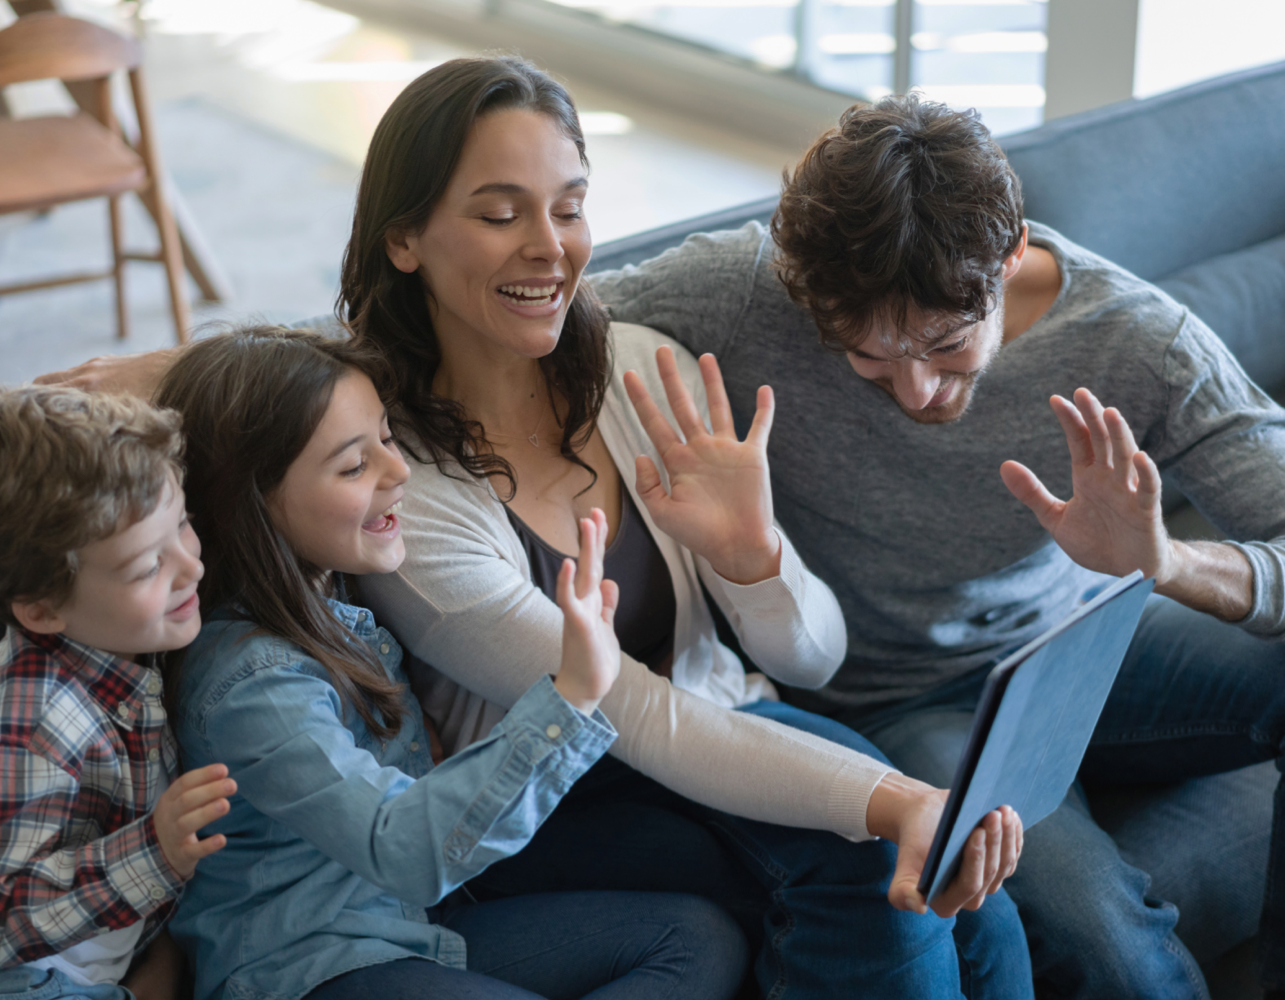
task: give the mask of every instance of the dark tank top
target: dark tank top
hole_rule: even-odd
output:
[[[604,556],[604,575],[617,583],[621,595],[613,624],[623,652],[664,676],[670,676],[674,639],[676,600],[668,567],[628,491],[622,486],[621,520],[615,536]],[[520,540],[529,562],[533,584],[552,600],[556,600],[556,580],[566,555],[549,546],[510,509],[506,507],[509,520]]]

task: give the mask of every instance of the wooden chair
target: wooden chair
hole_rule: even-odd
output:
[[[0,88],[23,81],[53,78],[69,83],[86,82],[96,87],[95,113],[20,119],[0,119],[0,214],[47,209],[64,203],[99,197],[108,199],[112,249],[111,269],[0,287],[0,295],[112,278],[115,284],[118,338],[128,336],[128,320],[124,294],[124,264],[132,260],[159,262],[165,266],[177,341],[186,342],[189,324],[181,246],[163,187],[157,148],[141,70],[141,49],[137,42],[91,22],[51,13],[25,15],[0,32]],[[122,244],[121,196],[130,192],[147,194],[155,204],[160,251],[152,254],[125,251]],[[126,69],[140,132],[136,150],[127,144],[112,108],[111,74]]]

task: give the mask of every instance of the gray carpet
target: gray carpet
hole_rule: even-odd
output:
[[[358,171],[356,167],[197,100],[186,100],[158,108],[157,121],[164,161],[234,289],[235,298],[219,306],[194,304],[194,322],[247,320],[287,321],[331,311],[336,293],[340,260],[348,233]],[[127,295],[133,329],[129,341],[116,341],[112,286],[110,281],[0,297],[0,384],[13,385],[100,354],[126,352],[168,345],[174,337],[160,265],[128,264]],[[97,200],[64,206],[45,215],[0,217],[0,285],[106,266],[109,256],[106,201]],[[157,243],[152,222],[132,197],[127,200],[127,228],[130,246],[151,251]]]

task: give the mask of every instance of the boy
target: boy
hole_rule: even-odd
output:
[[[145,655],[187,646],[201,626],[196,588],[203,572],[197,539],[186,518],[179,460],[182,446],[178,417],[136,400],[39,387],[0,392],[0,617],[7,627],[0,654],[0,998],[80,997],[113,1000],[172,991],[179,963],[169,938],[162,938],[126,980],[132,962],[152,943],[200,858],[224,846],[223,836],[197,840],[196,831],[226,812],[235,787],[221,764],[194,771],[169,783],[177,764],[161,698],[161,676]]]

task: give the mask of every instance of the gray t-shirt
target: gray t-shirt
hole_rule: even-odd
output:
[[[1058,497],[1069,498],[1071,471],[1065,437],[1047,402],[1054,392],[1068,397],[1082,385],[1121,410],[1143,447],[1214,525],[1238,541],[1255,569],[1254,611],[1240,624],[1254,634],[1279,638],[1285,630],[1285,412],[1252,383],[1210,328],[1158,289],[1038,224],[1030,223],[1030,241],[1053,252],[1062,274],[1062,289],[1049,311],[1023,335],[1006,345],[978,384],[969,413],[953,424],[924,426],[908,419],[882,390],[854,374],[845,358],[823,349],[809,316],[791,302],[771,269],[771,235],[753,222],[738,231],[695,236],[652,261],[592,279],[615,319],[654,327],[720,362],[739,429],[748,429],[759,384],[773,385],[779,406],[769,448],[776,513],[809,567],[835,590],[850,633],[848,658],[821,698],[828,704],[872,708],[921,693],[1010,651],[1062,618],[1100,577],[1074,564],[1003,484],[998,468],[1008,458],[1026,463]]]

